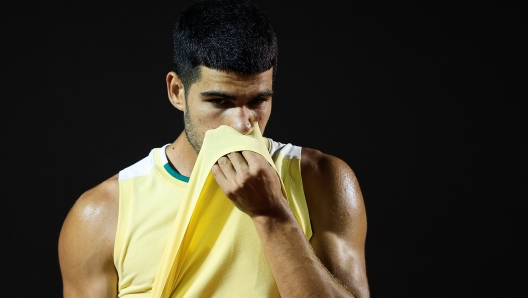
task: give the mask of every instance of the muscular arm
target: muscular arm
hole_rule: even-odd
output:
[[[364,250],[367,227],[366,212],[360,188],[354,173],[345,162],[335,157],[323,154],[316,150],[303,148],[302,163],[303,184],[308,205],[314,234],[310,242],[317,256],[327,269],[345,286],[358,297],[370,297],[366,270]]]
[[[118,201],[117,175],[83,194],[76,202],[68,214],[63,224],[58,243],[59,260],[63,283],[63,294],[65,298],[74,297],[117,297],[117,274],[113,262],[113,250],[117,223]]]
[[[232,153],[220,159],[212,171],[216,179],[226,194],[239,209],[251,216],[260,238],[264,251],[282,297],[369,297],[365,268],[363,249],[366,230],[366,217],[360,192],[352,172],[348,166],[339,159],[313,151],[303,149],[303,181],[312,220],[314,234],[310,245],[303,233],[280,190],[280,182],[275,172],[265,159],[253,152]]]

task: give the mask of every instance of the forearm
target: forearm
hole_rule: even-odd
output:
[[[355,297],[340,282],[333,277],[318,259],[309,243],[295,219],[292,213],[288,209],[280,219],[263,216],[252,217],[260,238],[264,251],[278,287],[281,297]]]

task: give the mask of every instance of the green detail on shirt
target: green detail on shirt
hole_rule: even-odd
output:
[[[184,176],[179,173],[174,169],[173,169],[169,163],[166,163],[164,166],[168,173],[175,178],[184,182],[188,182],[189,181],[189,177]]]

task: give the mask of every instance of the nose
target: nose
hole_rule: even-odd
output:
[[[245,106],[240,106],[242,107],[237,107],[233,109],[233,114],[231,120],[230,126],[232,127],[242,134],[248,134],[252,129],[252,124],[256,119],[254,112],[249,109]]]

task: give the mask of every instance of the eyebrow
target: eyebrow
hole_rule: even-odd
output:
[[[220,97],[222,98],[231,100],[236,98],[231,94],[227,93],[218,91],[206,91],[199,93],[203,96],[209,97],[212,96]],[[253,98],[260,98],[273,95],[273,91],[271,90],[269,90],[262,93],[260,93],[256,96]]]

